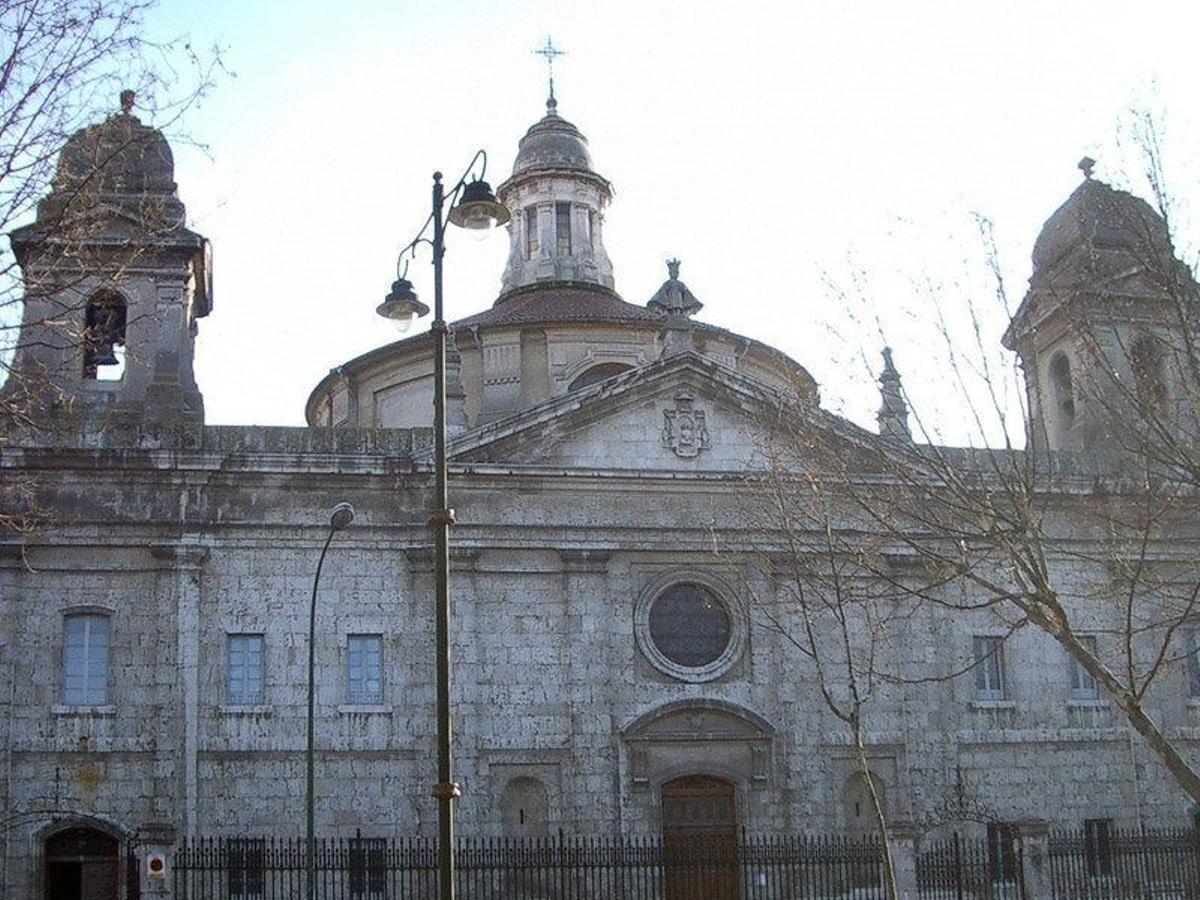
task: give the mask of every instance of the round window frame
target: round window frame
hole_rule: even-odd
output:
[[[656,578],[642,590],[635,608],[634,619],[635,638],[640,652],[657,670],[677,680],[693,683],[711,682],[726,674],[742,657],[747,639],[746,615],[737,596],[725,583],[707,574],[690,570],[673,570]],[[650,611],[655,601],[671,586],[687,583],[696,584],[705,589],[722,607],[729,621],[730,635],[724,651],[713,661],[698,667],[684,666],[669,659],[656,645],[650,631]]]

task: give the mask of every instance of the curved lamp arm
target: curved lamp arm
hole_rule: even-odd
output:
[[[487,155],[485,149],[479,149],[454,185],[445,191],[442,207],[454,207],[468,182],[484,180],[487,168]],[[432,211],[420,228],[416,236],[402,248],[397,258],[397,278],[403,278],[407,271],[407,261],[415,258],[415,253],[418,246],[423,243],[433,248],[433,241],[426,235],[434,221],[435,215]],[[471,177],[477,163],[480,163],[478,175]]]

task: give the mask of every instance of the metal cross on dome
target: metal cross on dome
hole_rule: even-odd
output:
[[[549,103],[555,103],[554,90],[553,65],[556,57],[566,55],[566,51],[562,51],[553,45],[551,36],[547,35],[545,45],[531,52],[545,57],[548,66],[549,84]]]

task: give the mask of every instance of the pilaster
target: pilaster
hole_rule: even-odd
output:
[[[888,823],[887,838],[887,846],[891,857],[895,880],[897,895],[896,900],[917,900],[918,894],[916,871],[916,846],[917,830],[914,823],[902,821]]]
[[[605,584],[612,550],[564,548],[558,551],[562,570],[563,626],[567,633],[565,640],[566,695],[569,699],[571,720],[571,752],[577,760],[591,760],[593,768],[584,772],[577,766],[565,767],[561,775],[564,791],[563,814],[584,827],[599,826],[615,818],[620,805],[619,783],[612,781],[613,793],[607,797],[590,794],[587,787],[593,776],[608,768],[615,770],[618,765],[619,749],[610,716],[611,707],[601,686],[608,683],[608,661],[596,655],[595,648],[604,643],[605,611],[594,600],[606,596]]]
[[[179,776],[183,808],[184,834],[190,837],[195,835],[197,827],[198,793],[198,752],[201,578],[203,567],[209,552],[194,535],[186,535],[177,543],[151,546],[151,553],[161,566],[161,581],[166,597],[174,595],[177,640],[175,663],[179,695],[177,704],[182,728],[180,739],[181,762]]]
[[[1022,860],[1021,871],[1024,891],[1024,900],[1051,900],[1053,894],[1049,856],[1049,825],[1045,820],[1032,819],[1017,822]]]

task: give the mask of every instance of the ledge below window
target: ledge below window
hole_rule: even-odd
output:
[[[1067,707],[1073,709],[1106,709],[1108,704],[1102,699],[1097,697],[1091,698],[1070,698],[1067,702]]]
[[[69,717],[73,716],[98,718],[107,717],[114,717],[116,713],[116,706],[111,704],[95,705],[80,705],[54,704],[51,709],[52,715],[57,716]]]
[[[393,710],[392,706],[384,704],[343,704],[338,706],[338,710],[339,714],[348,715],[366,715],[370,714],[381,715],[391,715]]]
[[[1014,710],[1016,707],[1016,701],[1009,699],[984,699],[976,698],[969,701],[970,708],[984,710]]]
[[[220,714],[224,716],[270,716],[273,711],[272,705],[264,704],[256,704],[244,705],[224,704],[219,707]]]

